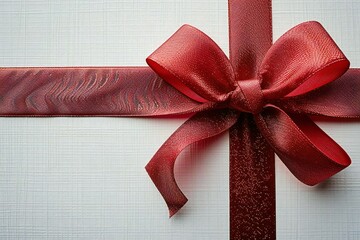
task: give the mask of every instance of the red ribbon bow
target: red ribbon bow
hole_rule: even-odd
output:
[[[313,113],[335,117],[358,117],[359,109],[352,109],[353,104],[349,107],[339,106],[339,102],[354,101],[340,82],[349,80],[350,71],[336,86],[322,88],[321,92],[327,92],[326,98],[320,98],[316,89],[337,79],[348,70],[349,62],[323,27],[318,22],[305,22],[290,30],[274,43],[263,59],[256,78],[252,79],[238,79],[228,58],[210,38],[197,29],[185,24],[147,59],[149,66],[160,76],[178,90],[190,98],[203,104],[204,111],[197,113],[182,125],[162,146],[145,168],[167,203],[171,217],[188,201],[177,185],[174,175],[174,166],[176,158],[183,149],[190,144],[222,133],[235,124],[242,112],[253,113],[258,129],[291,172],[302,182],[309,185],[314,185],[330,177],[351,164],[350,158],[342,148],[319,128],[307,115]]]

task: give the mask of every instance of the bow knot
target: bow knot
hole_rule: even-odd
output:
[[[238,110],[242,112],[246,112],[254,114],[260,113],[265,103],[261,88],[260,83],[258,79],[252,79],[239,81],[238,80],[236,89],[229,93],[228,102],[229,107]]]

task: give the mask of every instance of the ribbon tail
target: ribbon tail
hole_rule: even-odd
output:
[[[0,116],[152,116],[184,114],[200,110],[204,105],[189,98],[174,88],[162,79],[148,67],[77,67],[55,68],[33,67],[31,68],[0,68]]]
[[[230,135],[230,226],[230,239],[276,239],[276,234],[275,227],[276,223],[275,218],[275,177],[274,152],[257,128],[252,115],[248,114],[242,114],[236,124],[231,128]]]
[[[325,133],[309,118],[303,115],[288,115],[282,110],[274,106],[267,106],[260,114],[256,116],[256,122],[260,130],[271,145],[276,153],[288,168],[299,180],[308,185],[315,185],[327,179],[350,165],[351,161],[346,152],[333,140]]]
[[[345,74],[336,80],[320,88],[303,95],[301,95],[294,97],[285,98],[275,104],[288,112],[304,114],[317,115],[324,117],[337,118],[360,118],[360,69],[349,69]]]
[[[168,139],[161,147],[146,166],[146,170],[159,191],[162,195],[168,207],[170,217],[174,215],[177,211],[181,209],[187,201],[187,199],[176,183],[174,172],[174,165],[177,158],[181,151],[191,144],[217,135],[229,129],[236,121],[239,114],[231,110],[219,109],[221,110],[214,110],[197,113],[188,120],[176,131]]]

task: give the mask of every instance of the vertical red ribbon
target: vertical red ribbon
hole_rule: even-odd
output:
[[[230,130],[230,240],[247,239],[276,239],[275,203],[275,183],[274,152],[256,127],[252,115],[244,113]],[[255,0],[251,1],[243,0],[229,0],[229,28],[230,50],[230,59],[235,71],[237,80],[248,79],[254,78],[261,63],[264,56],[272,44],[272,35],[271,0]]]

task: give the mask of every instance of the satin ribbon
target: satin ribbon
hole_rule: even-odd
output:
[[[165,200],[171,217],[186,203],[187,199],[177,185],[174,174],[174,164],[180,152],[189,145],[230,130],[230,239],[248,239],[252,238],[275,239],[275,202],[274,151],[294,175],[305,184],[314,185],[325,180],[348,166],[351,160],[344,150],[318,127],[308,116],[315,115],[325,118],[360,118],[360,69],[349,69],[349,62],[322,26],[316,22],[307,22],[294,27],[272,45],[271,0],[229,0],[230,49],[230,60],[210,38],[197,29],[188,25],[182,27],[151,55],[146,59],[150,67],[113,67],[91,68],[85,67],[63,68],[1,68],[0,73],[0,116],[154,116],[192,114],[190,118],[164,143],[145,168]]]
[[[255,79],[237,79],[229,59],[211,39],[195,28],[185,24],[146,60],[149,66],[160,76],[178,90],[193,100],[207,104],[212,103],[211,110],[195,114],[186,122],[165,142],[145,168],[167,203],[171,217],[188,201],[177,185],[174,175],[174,166],[176,158],[185,147],[195,142],[220,134],[234,125],[243,112],[251,113],[254,117],[257,128],[291,172],[302,182],[309,185],[316,185],[350,165],[350,159],[346,152],[327,135],[306,115],[310,112],[335,117],[359,117],[359,103],[353,99],[359,94],[351,90],[353,97],[349,96],[348,88],[331,89],[337,94],[328,94],[325,102],[318,95],[334,85],[328,84],[339,78],[348,70],[349,62],[322,26],[316,22],[305,22],[290,30],[274,43],[265,55]],[[345,76],[346,80],[355,71],[351,71]],[[316,100],[321,102],[312,102],[312,96],[317,96]],[[323,104],[331,109],[323,108],[319,106]],[[327,84],[327,88],[319,88]],[[341,101],[342,107],[338,107]]]

